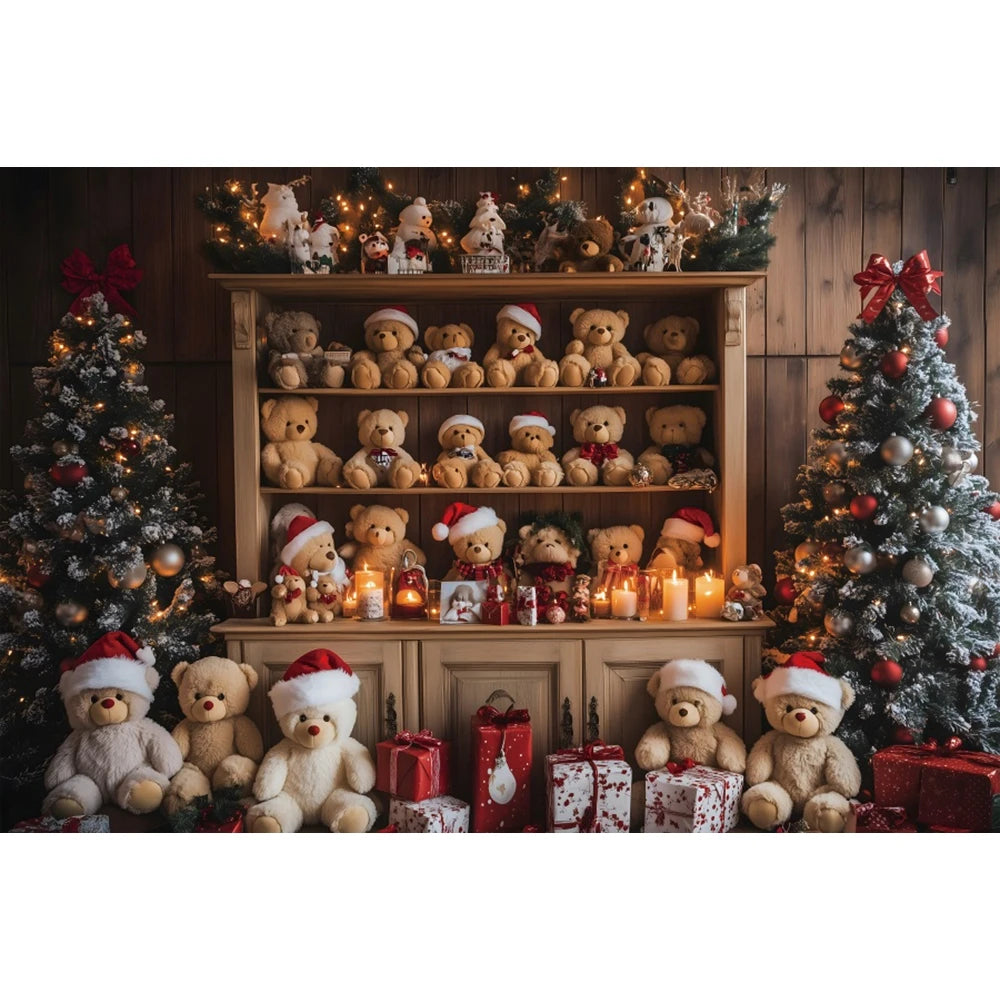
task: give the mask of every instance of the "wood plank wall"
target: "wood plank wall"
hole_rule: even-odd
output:
[[[769,568],[773,549],[782,543],[780,505],[794,496],[794,473],[805,455],[809,429],[819,421],[815,410],[859,302],[851,277],[876,250],[894,259],[927,248],[933,264],[944,270],[942,305],[952,319],[949,353],[977,408],[987,476],[1000,483],[1000,168],[970,168],[768,168],[768,178],[790,185],[776,224],[777,242],[766,281],[751,288],[748,345],[749,553]],[[74,247],[82,247],[101,265],[112,247],[128,241],[146,277],[132,296],[149,342],[144,358],[150,389],[177,415],[173,441],[183,458],[192,462],[203,485],[207,514],[220,530],[219,564],[231,568],[234,552],[228,298],[204,278],[209,268],[198,247],[208,231],[193,199],[208,184],[233,176],[247,181],[286,180],[307,173],[313,177],[299,201],[315,210],[322,195],[345,184],[345,168],[259,168],[6,170],[0,190],[0,485],[18,483],[7,449],[20,437],[34,401],[29,369],[44,359],[47,334],[71,301],[59,285],[59,263]],[[538,175],[537,168],[386,168],[398,190],[434,198],[466,198],[485,188],[512,198],[517,183]],[[585,199],[593,213],[617,219],[618,171],[604,168],[564,168],[561,197]],[[716,192],[723,168],[661,168],[651,168],[659,175]]]

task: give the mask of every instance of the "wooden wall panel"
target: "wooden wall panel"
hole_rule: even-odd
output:
[[[864,168],[864,183],[862,263],[866,263],[872,253],[882,254],[892,261],[899,259],[901,251],[901,224],[900,205],[902,193],[902,170],[898,168]]]
[[[904,259],[924,249],[928,251],[932,262],[941,261],[944,207],[944,178],[945,172],[943,168],[904,168],[903,172],[901,233],[902,237],[901,257]]]
[[[806,171],[800,168],[772,168],[772,180],[780,179],[788,185],[783,204],[776,217],[773,226],[776,242],[771,254],[769,272],[770,278],[765,312],[766,352],[769,356],[804,354],[806,349],[806,232]]]

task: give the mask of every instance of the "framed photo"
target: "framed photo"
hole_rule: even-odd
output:
[[[440,624],[478,624],[482,622],[481,608],[482,602],[486,599],[487,581],[461,580],[457,581],[442,581],[441,586]]]

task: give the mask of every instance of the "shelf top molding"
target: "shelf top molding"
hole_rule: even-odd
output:
[[[400,497],[419,495],[439,496],[446,499],[449,495],[482,494],[497,497],[508,495],[519,495],[550,496],[554,495],[579,496],[614,494],[670,493],[679,494],[694,492],[714,492],[714,488],[697,485],[674,487],[667,485],[651,485],[643,487],[597,485],[593,486],[519,487],[500,486],[492,488],[470,487],[455,489],[437,486],[416,486],[403,489],[388,487],[379,487],[359,489],[348,486],[314,486],[289,489],[261,484],[259,493],[293,496],[309,494],[314,495],[344,496],[359,495],[382,495]]]
[[[607,393],[607,399],[612,404],[619,395],[648,395],[661,396],[665,394],[718,393],[720,388],[717,384],[673,384],[666,386],[650,386],[608,387],[597,389],[590,387],[537,387],[523,386],[431,389],[421,386],[410,389],[359,389],[348,387],[334,389],[324,388],[284,389],[267,386],[259,386],[258,393],[262,396],[281,395],[330,396],[354,397],[359,399],[372,397],[399,398],[416,398],[438,396],[455,398],[459,397],[536,395],[545,396],[586,396],[590,398],[596,393]]]
[[[572,273],[535,273],[483,276],[460,274],[390,275],[335,274],[331,275],[279,274],[210,274],[209,278],[228,291],[255,291],[278,298],[353,301],[391,300],[395,301],[443,299],[551,299],[616,295],[632,298],[654,298],[662,295],[692,293],[747,286],[766,277],[766,272],[626,272],[611,273],[576,272]]]

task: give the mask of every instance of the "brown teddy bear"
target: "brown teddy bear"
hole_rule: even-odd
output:
[[[291,390],[306,388],[342,388],[345,378],[345,365],[325,359],[323,348],[319,344],[320,322],[309,313],[300,311],[270,312],[263,320],[269,351],[268,373],[274,385],[282,389]],[[335,342],[329,345],[328,350],[347,349]]]
[[[274,578],[275,583],[271,590],[272,606],[270,619],[273,626],[282,627],[289,623],[300,623],[315,624],[319,619],[318,613],[308,607],[305,579],[290,565],[282,565]]]
[[[472,360],[471,351],[475,338],[474,332],[467,323],[428,327],[424,333],[424,341],[430,352],[426,363],[421,370],[421,381],[425,387],[434,389],[451,388],[473,389],[483,385],[485,374],[483,368]]]
[[[716,377],[716,365],[708,356],[693,354],[699,331],[699,323],[695,318],[670,315],[646,326],[643,339],[650,351],[641,353],[636,358],[642,366],[642,382],[650,386],[665,386],[671,383],[692,385],[705,383]]]
[[[508,590],[511,580],[502,556],[506,526],[491,507],[478,508],[457,501],[446,508],[441,520],[432,527],[432,536],[438,541],[448,540],[455,557],[451,568],[443,579],[448,580],[487,580],[496,579]]]
[[[710,515],[699,508],[685,507],[679,509],[666,519],[648,565],[649,569],[668,569],[681,568],[693,571],[702,568],[701,544],[716,549],[721,543],[721,536],[715,531]]]
[[[426,356],[416,344],[419,328],[412,317],[401,305],[377,310],[368,316],[364,324],[364,338],[367,349],[356,353],[351,361],[351,381],[355,388],[367,390],[382,387],[397,389],[410,389],[419,385],[419,370],[426,361]]]
[[[343,466],[343,476],[347,484],[357,489],[366,489],[388,485],[396,489],[405,489],[413,486],[419,481],[421,466],[402,448],[409,419],[407,412],[382,409],[372,411],[365,409],[358,414],[358,435],[362,448]]]
[[[319,623],[329,623],[343,611],[342,599],[343,594],[342,587],[330,574],[322,574],[313,570],[306,591],[307,607],[317,614]]]
[[[555,362],[546,358],[537,344],[542,334],[541,320],[536,307],[530,303],[504,305],[497,314],[496,342],[490,347],[484,359],[485,376],[487,384],[493,387],[508,387],[518,385],[549,387],[557,385],[559,370]]]
[[[252,666],[222,657],[208,656],[191,663],[181,661],[172,669],[171,678],[177,688],[179,705],[185,717],[171,732],[186,763],[172,779],[165,801],[165,811],[171,813],[194,800],[222,788],[250,789],[263,754],[262,737],[255,723],[245,715],[251,692],[258,684],[258,675]]]
[[[629,315],[625,310],[589,309],[577,308],[569,316],[575,338],[569,342],[559,367],[561,385],[580,388],[586,384],[591,371],[601,383],[616,387],[632,386],[641,375],[641,366],[622,343],[629,321]]]
[[[557,623],[569,616],[570,608],[569,600],[579,558],[583,552],[584,542],[581,524],[578,515],[557,511],[539,514],[519,529],[515,563],[519,566],[518,586],[535,586],[539,620]]]
[[[768,593],[762,584],[762,570],[758,564],[748,564],[736,568],[732,574],[733,585],[726,594],[726,600],[740,604],[742,608],[741,620],[756,620],[763,616],[762,599]]]
[[[386,572],[402,566],[403,554],[408,549],[414,553],[416,564],[426,565],[426,557],[421,548],[405,536],[410,514],[404,509],[378,505],[357,504],[351,508],[349,521],[345,533],[352,541],[342,546],[341,553],[352,558],[352,567],[356,570],[364,568]]]
[[[707,422],[707,416],[700,407],[687,405],[673,405],[659,408],[651,407],[646,410],[645,417],[649,434],[654,443],[640,454],[638,461],[648,467],[654,485],[665,485],[674,475],[687,474],[696,469],[711,469],[715,461],[713,455],[700,445],[701,437]]]
[[[298,489],[314,485],[336,486],[339,482],[342,461],[332,450],[312,440],[317,428],[318,399],[311,396],[281,396],[266,399],[261,407],[261,428],[268,442],[261,451],[261,468],[268,482],[285,489]]]
[[[579,445],[563,455],[562,464],[568,485],[579,486],[594,486],[600,478],[605,485],[620,486],[627,484],[628,474],[635,464],[631,454],[618,446],[624,432],[626,417],[624,408],[598,405],[572,411],[570,418],[574,439]]]
[[[624,266],[622,261],[610,252],[616,240],[612,226],[604,219],[581,220],[571,229],[569,239],[565,241],[561,247],[561,262],[558,269],[564,272],[587,271],[597,271],[614,272],[623,270]]]
[[[855,698],[854,690],[843,680],[830,676],[823,667],[824,655],[814,651],[793,653],[784,664],[752,682],[754,697],[763,705],[771,730],[762,735],[750,752],[746,768],[747,789],[741,800],[741,809],[758,829],[772,829],[800,815],[810,829],[826,832],[842,832],[850,812],[849,798],[858,795],[862,779],[856,760],[845,744],[833,734]]]
[[[498,454],[497,459],[502,470],[503,485],[513,488],[532,486],[548,488],[554,487],[562,481],[564,473],[551,449],[554,444],[555,429],[540,411],[529,411],[512,418],[508,426],[512,447]]]
[[[443,449],[431,471],[431,478],[441,486],[450,489],[462,489],[471,484],[479,488],[493,488],[499,485],[501,480],[501,466],[491,458],[481,446],[486,431],[481,421],[467,413],[448,417],[438,428],[438,441]]]
[[[644,539],[644,529],[635,523],[631,525],[619,525],[601,529],[592,529],[587,532],[587,539],[595,566],[604,568],[606,572],[615,568],[627,568],[637,570],[642,557],[642,547]]]
[[[298,503],[284,505],[272,518],[271,527],[277,563],[291,568],[297,576],[307,579],[311,578],[312,573],[329,574],[341,586],[347,582],[346,565],[337,553],[334,542],[334,530],[330,522],[317,520],[309,509]]]

